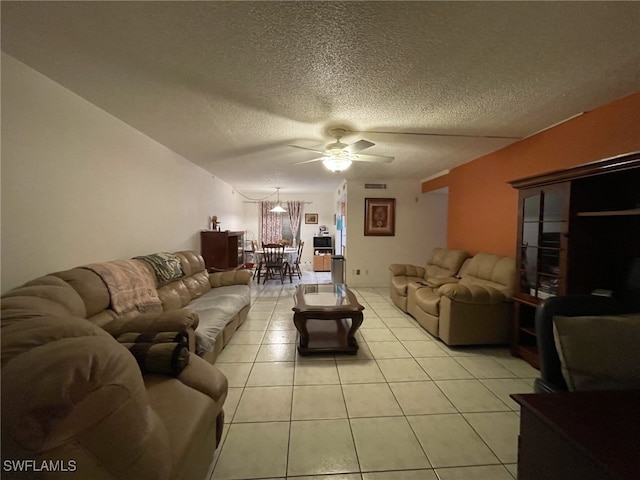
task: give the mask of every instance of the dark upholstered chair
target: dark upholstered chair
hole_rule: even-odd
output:
[[[535,379],[534,390],[538,393],[545,393],[569,390],[562,373],[561,363],[555,343],[553,328],[553,316],[585,316],[618,315],[625,313],[622,304],[613,298],[593,295],[569,295],[547,298],[537,309],[535,315],[535,323],[540,365],[540,377]]]

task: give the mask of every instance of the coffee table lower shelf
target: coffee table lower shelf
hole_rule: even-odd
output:
[[[299,335],[298,352],[302,355],[329,353],[345,353],[355,355],[359,348],[355,337],[349,338],[349,332],[352,326],[348,318],[328,320],[308,319],[301,320],[306,324],[307,338],[305,342],[303,334],[298,327]]]

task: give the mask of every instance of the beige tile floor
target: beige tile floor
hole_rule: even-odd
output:
[[[410,317],[395,307],[390,300],[387,288],[353,288],[364,309],[365,320],[357,335],[360,348],[357,355],[327,355],[301,358],[296,351],[296,331],[292,322],[293,291],[297,283],[329,283],[329,274],[303,271],[303,279],[282,285],[278,280],[253,286],[253,305],[248,318],[216,361],[216,366],[229,378],[229,391],[225,406],[226,422],[222,444],[218,449],[211,480],[253,479],[342,480],[512,480],[516,478],[517,440],[519,421],[517,405],[508,397],[510,393],[531,392],[536,371],[522,360],[511,357],[507,348],[484,347],[450,348],[428,334]]]

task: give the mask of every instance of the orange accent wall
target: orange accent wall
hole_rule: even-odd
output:
[[[422,183],[422,193],[449,186],[448,237],[448,248],[467,249],[470,253],[485,252],[514,256],[517,233],[517,191],[506,182],[550,171],[558,170],[625,153],[640,151],[640,92],[588,112],[571,120],[451,170],[449,174]]]

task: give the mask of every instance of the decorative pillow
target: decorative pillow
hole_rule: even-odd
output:
[[[585,316],[573,317],[557,316],[553,318],[555,343],[561,363],[563,375],[570,391],[618,389],[640,389],[640,314],[618,316]]]
[[[148,255],[135,257],[137,259],[145,261],[153,268],[158,286],[161,286],[183,277],[185,274],[182,268],[182,265],[178,256],[170,253],[163,252]]]
[[[143,374],[148,373],[166,374],[175,376],[179,375],[188,364],[189,360],[189,352],[187,346],[183,343],[122,343],[134,356]]]
[[[141,333],[137,332],[127,332],[117,337],[117,341],[121,343],[181,343],[188,344],[188,339],[186,334],[181,332],[145,332]]]

